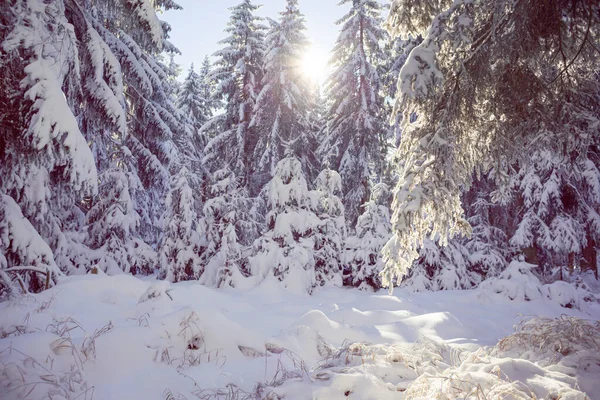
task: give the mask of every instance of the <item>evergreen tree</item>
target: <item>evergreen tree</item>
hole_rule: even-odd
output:
[[[137,231],[139,227],[140,217],[135,209],[130,194],[130,186],[131,174],[126,172],[122,165],[117,165],[105,170],[99,177],[100,182],[98,199],[88,212],[86,216],[86,225],[88,229],[87,245],[92,249],[96,249],[94,263],[99,269],[109,274],[121,272],[136,274],[141,273],[148,274],[152,271],[156,254],[150,247],[137,237]]]
[[[177,104],[184,117],[183,121],[185,129],[176,133],[174,139],[178,152],[177,167],[185,166],[190,172],[189,183],[194,192],[198,194],[195,198],[195,205],[194,209],[197,214],[201,214],[203,197],[201,194],[205,194],[210,175],[204,160],[204,150],[208,140],[201,128],[212,115],[211,100],[206,97],[210,95],[210,86],[205,82],[208,71],[204,71],[202,75],[196,74],[193,63],[178,93]]]
[[[600,174],[595,164],[589,159],[576,163],[574,167],[559,154],[539,150],[532,158],[532,164],[522,166],[515,183],[523,209],[523,215],[510,242],[525,253],[526,261],[539,265],[542,273],[549,276],[554,267],[561,267],[559,279],[563,279],[562,268],[566,266],[572,273],[588,245],[588,239],[594,241],[598,236],[599,185]]]
[[[567,4],[560,0],[522,2],[487,0],[474,4],[467,2],[440,2],[436,0],[394,0],[388,19],[390,31],[405,38],[427,32],[422,42],[411,51],[400,73],[396,109],[404,114],[402,137],[397,156],[403,163],[397,188],[393,219],[394,236],[385,250],[389,261],[385,276],[402,276],[418,256],[417,249],[426,236],[439,238],[443,243],[458,232],[470,233],[471,228],[465,220],[460,191],[471,184],[474,169],[485,173],[494,167],[497,180],[506,180],[507,171],[517,162],[530,159],[534,148],[545,148],[565,156],[569,163],[586,157],[591,138],[589,133],[598,122],[599,82],[597,78],[600,56],[596,45],[600,38],[600,7],[596,1],[586,0]]]
[[[159,277],[170,282],[198,279],[203,274],[200,257],[203,245],[200,235],[196,230],[197,216],[194,210],[194,201],[193,194],[188,182],[188,171],[184,166],[171,180],[171,189],[166,200],[166,210],[162,218],[163,224],[163,235],[158,253],[158,261]]]
[[[381,15],[382,11],[380,3],[374,0],[344,0],[340,4],[352,3],[350,11],[337,22],[342,28],[333,50],[332,62],[334,70],[329,79],[327,88],[331,102],[329,110],[329,137],[331,152],[329,156],[330,166],[339,172],[344,183],[343,198],[349,226],[353,229],[360,213],[360,206],[368,201],[370,193],[369,178],[382,176],[385,151],[385,142],[387,134],[386,116],[383,110],[384,100],[382,95],[383,83],[379,67],[384,57],[382,52],[381,41],[387,36],[382,27]]]
[[[213,71],[214,67],[207,54],[204,58],[201,66],[199,75],[200,77],[200,93],[202,100],[203,98],[205,112],[207,117],[206,121],[210,120],[214,115],[215,111],[221,107],[221,102],[217,97],[216,93],[217,87]],[[263,28],[258,26],[256,27],[261,29]]]
[[[445,290],[471,289],[481,282],[482,277],[470,269],[468,252],[464,245],[464,240],[461,238],[454,238],[444,246],[439,245],[438,241],[430,239],[425,239],[419,251],[419,256],[415,261],[410,271],[402,281],[402,285],[413,291],[421,291],[430,290],[434,291]]]
[[[29,237],[42,237],[49,247],[42,249],[46,265],[54,265],[54,252],[63,251],[69,246],[62,231],[76,227],[82,218],[83,199],[97,191],[97,174],[93,157],[79,124],[79,107],[83,90],[81,62],[76,52],[77,40],[65,15],[63,1],[50,2],[33,0],[29,1],[3,2],[0,6],[0,45],[2,52],[0,63],[2,71],[0,94],[1,102],[0,124],[2,131],[0,138],[0,191],[5,197],[5,207],[9,196],[19,206],[9,205],[11,215],[16,215],[18,209],[24,216],[23,226],[31,227]],[[29,257],[23,254],[17,258],[4,256],[6,267],[13,268]],[[24,289],[36,291],[42,288],[29,273],[24,279],[30,285]]]
[[[249,1],[245,0],[233,8],[226,32],[230,35],[218,43],[226,46],[215,53],[217,60],[214,71],[210,77],[216,81],[216,99],[223,101],[225,110],[223,114],[217,116],[210,122],[212,130],[217,129],[217,135],[208,142],[206,150],[206,159],[212,170],[228,168],[238,177],[242,179],[244,187],[247,183],[250,159],[256,140],[255,130],[250,126],[257,97],[260,89],[264,48],[264,29],[255,13],[260,8]]]
[[[204,204],[204,217],[202,221],[202,229],[206,232],[207,244],[203,257],[205,265],[204,271],[200,279],[200,283],[216,287],[227,285],[235,287],[240,282],[240,277],[248,273],[248,254],[247,250],[257,235],[257,228],[256,217],[253,213],[252,202],[245,188],[240,187],[240,182],[230,170],[217,170],[213,175],[213,184],[211,188],[211,199]]]
[[[82,38],[82,47],[88,43],[87,33],[92,32],[92,36],[117,63],[122,81],[116,93],[124,98],[121,114],[127,115],[125,128],[119,136],[118,146],[127,146],[133,155],[131,164],[127,167],[134,178],[139,178],[139,185],[144,189],[131,193],[134,206],[141,216],[139,234],[144,241],[153,245],[157,243],[161,232],[160,217],[164,210],[164,198],[168,189],[169,169],[179,156],[175,144],[176,136],[186,133],[184,122],[172,99],[173,90],[170,69],[161,59],[160,53],[177,51],[167,40],[169,27],[157,18],[156,11],[180,7],[171,1],[151,2],[147,0],[136,2],[121,0],[100,7],[88,0],[81,4],[69,2],[72,6],[67,10],[73,20],[85,20],[86,24],[81,24],[81,30],[76,26],[75,33]],[[89,139],[92,143],[100,136],[109,136],[104,142],[109,146],[114,130],[93,130],[88,132]],[[91,53],[90,58],[96,69],[100,68],[102,59]],[[110,155],[114,151],[109,147],[105,154]],[[84,123],[93,117],[84,115]]]
[[[206,108],[206,100],[203,96],[206,94],[202,92],[203,86],[201,77],[195,72],[193,63],[192,64],[178,94],[177,105],[184,115],[188,118],[190,123],[196,132],[198,132],[204,123],[208,120],[210,111]]]
[[[512,249],[508,241],[508,235],[514,228],[515,208],[511,205],[492,202],[491,197],[495,190],[492,179],[486,176],[475,181],[471,189],[464,197],[465,207],[469,223],[472,227],[472,235],[465,245],[469,253],[469,269],[478,274],[484,279],[497,276],[507,268]]]
[[[391,194],[388,186],[383,183],[374,185],[369,202],[363,204],[363,211],[357,222],[355,235],[348,237],[345,246],[345,251],[343,255],[344,269],[344,285],[377,290],[381,287],[381,280],[379,274],[383,269],[384,265],[381,250],[391,236],[389,201]]]
[[[293,157],[287,157],[277,163],[274,176],[269,185],[269,202],[270,210],[267,216],[267,230],[255,244],[255,255],[250,259],[251,274],[261,281],[272,275],[290,289],[301,292],[306,291],[311,292],[315,282],[315,269],[314,251],[315,247],[314,232],[320,221],[313,211],[314,207],[311,194],[308,189],[300,161]]]
[[[310,94],[308,82],[304,78],[300,68],[302,56],[308,45],[308,41],[305,35],[304,17],[299,10],[297,0],[287,0],[285,9],[281,14],[279,23],[272,22],[266,40],[267,47],[265,59],[264,76],[262,82],[262,88],[256,100],[255,113],[250,126],[256,129],[258,139],[254,152],[252,163],[253,180],[250,187],[252,195],[257,194],[271,177],[277,163],[285,157],[286,148],[291,150],[298,159],[305,162],[311,158],[302,156],[308,151],[317,150],[304,148],[310,141],[306,136],[310,134],[307,117],[310,103]]]
[[[341,200],[337,195],[341,192],[342,184],[340,175],[336,172],[326,168],[317,176],[314,193],[317,201],[316,212],[319,222],[315,229],[315,274],[316,284],[322,286],[329,283],[342,287],[342,264],[341,260],[346,233],[346,225],[344,215],[344,208]]]

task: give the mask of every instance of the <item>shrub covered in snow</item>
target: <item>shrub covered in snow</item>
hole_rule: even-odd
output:
[[[381,281],[379,274],[383,269],[383,259],[381,251],[391,236],[390,212],[387,205],[390,194],[389,187],[382,182],[373,187],[370,201],[364,204],[362,213],[358,219],[355,230],[355,235],[348,237],[345,244],[344,261],[344,284],[348,286],[377,289],[381,288]]]
[[[86,222],[88,229],[88,236],[87,245],[96,250],[97,257],[93,264],[109,274],[122,272],[135,274],[151,272],[155,262],[156,253],[149,246],[136,236],[141,218],[135,209],[130,193],[130,184],[131,174],[118,167],[113,167],[106,170],[100,175],[99,194],[97,201],[87,213]],[[93,265],[78,265],[89,270]]]
[[[486,280],[480,284],[480,288],[485,291],[488,290],[495,293],[500,294],[512,300],[528,301],[542,298],[546,298],[554,301],[564,307],[569,307],[580,308],[581,302],[588,292],[582,288],[578,288],[574,285],[563,281],[558,281],[544,285],[532,271],[537,266],[521,261],[514,261],[509,264],[508,268],[497,277],[493,277]]]
[[[495,293],[502,294],[512,300],[521,300],[521,301],[538,299],[543,296],[543,292],[542,285],[539,279],[533,274],[532,269],[536,268],[534,264],[529,264],[523,261],[512,261],[509,265],[498,277],[492,277],[481,283],[480,288],[485,291],[488,290]]]

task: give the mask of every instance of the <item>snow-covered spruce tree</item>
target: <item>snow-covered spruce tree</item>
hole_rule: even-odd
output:
[[[430,290],[434,291],[443,290],[452,290],[469,289],[474,287],[481,282],[482,278],[480,275],[470,269],[469,258],[469,254],[467,249],[464,244],[464,238],[456,237],[448,242],[446,246],[441,246],[438,240],[425,239],[419,251],[419,256],[414,262],[409,272],[404,278],[401,285],[413,291],[421,291]]]
[[[201,65],[199,74],[200,78],[200,95],[203,100],[207,118],[206,122],[215,115],[213,114],[222,106],[221,102],[216,93],[217,87],[217,82],[215,79],[214,72],[215,66],[211,62],[208,55],[206,55]],[[256,26],[255,29],[262,29],[262,26]]]
[[[188,118],[190,123],[197,133],[210,116],[210,110],[207,109],[205,99],[203,98],[202,87],[202,81],[200,76],[194,69],[194,65],[192,64],[185,79],[180,88],[177,99],[177,105],[184,115]]]
[[[342,276],[342,258],[344,242],[346,237],[346,223],[344,215],[344,208],[342,202],[338,196],[342,189],[341,177],[337,172],[329,169],[325,169],[316,177],[315,186],[316,206],[315,211],[320,221],[314,230],[315,251],[314,255],[315,261],[315,280],[317,285],[333,284],[341,287],[343,283]]]
[[[383,84],[378,65],[384,58],[381,43],[387,34],[381,26],[381,4],[374,0],[342,0],[339,5],[351,3],[351,10],[337,22],[342,27],[334,48],[331,62],[334,70],[328,81],[327,90],[331,102],[328,113],[331,154],[329,155],[330,167],[341,174],[343,185],[343,199],[349,227],[353,229],[360,213],[360,206],[368,201],[370,193],[370,178],[381,176],[385,151],[385,142],[387,131],[387,116],[383,111],[384,98],[382,94]]]
[[[474,169],[486,171],[493,167],[497,170],[496,179],[504,180],[506,170],[517,160],[529,160],[534,147],[552,148],[557,152],[577,158],[585,157],[594,125],[598,123],[599,87],[597,76],[600,54],[595,45],[600,39],[600,4],[593,0],[576,1],[550,0],[521,1],[499,0],[440,2],[436,0],[394,0],[387,21],[392,34],[403,36],[423,34],[423,42],[412,50],[400,74],[396,110],[404,114],[402,137],[397,156],[403,162],[394,202],[393,228],[394,236],[386,247],[387,267],[384,277],[403,276],[417,256],[420,243],[431,232],[444,242],[458,232],[471,233],[461,205],[461,189],[470,186]],[[386,278],[383,283],[390,287],[391,281]],[[419,115],[416,121],[410,119],[410,115]]]
[[[279,22],[271,21],[271,27],[266,37],[266,46],[264,73],[261,90],[256,100],[255,113],[250,126],[255,129],[258,140],[254,149],[252,164],[252,182],[250,182],[250,195],[256,195],[270,179],[277,163],[285,157],[285,152],[290,149],[300,161],[310,160],[310,157],[303,157],[303,153],[316,150],[302,147],[311,142],[304,137],[310,134],[307,117],[310,103],[310,87],[301,70],[302,56],[308,45],[308,41],[305,35],[304,17],[299,10],[297,0],[287,0],[285,10],[281,12]],[[302,165],[306,169],[313,169],[309,166]]]
[[[469,269],[478,274],[484,279],[497,276],[508,266],[508,260],[511,254],[511,247],[508,240],[508,235],[514,228],[514,222],[517,212],[516,208],[511,204],[501,204],[492,202],[491,195],[495,189],[492,178],[483,176],[476,180],[469,191],[463,198],[468,221],[472,227],[472,236],[464,243],[469,253]]]
[[[267,230],[255,243],[255,254],[250,261],[251,274],[261,281],[272,275],[288,288],[300,292],[311,291],[315,284],[314,257],[315,247],[314,232],[320,221],[313,211],[314,207],[311,194],[307,186],[300,161],[293,157],[287,157],[277,163],[274,176],[269,184],[269,202],[270,210],[267,216]]]
[[[223,169],[214,172],[211,190],[211,198],[204,204],[204,216],[201,220],[201,228],[206,234],[206,248],[202,256],[205,270],[200,278],[200,283],[210,286],[217,287],[228,285],[233,287],[237,286],[240,278],[248,273],[248,249],[257,234],[257,216],[253,214],[252,200],[248,196],[247,190],[240,186],[240,182],[231,170]]]
[[[183,82],[178,89],[176,105],[183,114],[194,129],[194,133],[199,135],[203,138],[202,145],[206,146],[205,136],[201,130],[203,125],[212,118],[215,109],[219,107],[218,101],[214,99],[214,91],[211,66],[208,56],[206,56],[201,66],[200,73],[196,72],[193,64],[191,65]]]
[[[299,146],[304,150],[298,153],[305,172],[308,182],[314,182],[319,174],[328,164],[325,157],[320,156],[321,144],[325,143],[327,134],[326,105],[326,100],[319,84],[313,84],[309,101],[309,106],[307,116],[307,129],[303,135],[301,135]]]
[[[106,273],[113,274],[122,272],[136,274],[149,274],[153,270],[156,254],[148,245],[138,238],[137,233],[139,226],[140,217],[135,209],[130,193],[130,181],[136,178],[126,171],[126,167],[122,162],[118,162],[112,167],[107,169],[100,174],[99,195],[97,200],[86,215],[86,225],[88,229],[87,245],[91,248],[97,250],[94,265]]]
[[[381,288],[381,280],[379,274],[384,267],[381,251],[391,236],[391,227],[389,205],[391,194],[389,187],[384,183],[379,183],[373,186],[370,200],[362,206],[363,210],[358,219],[354,235],[347,238],[343,255],[344,275],[344,285],[365,289],[370,287],[374,290]]]
[[[397,85],[401,69],[408,58],[409,52],[422,41],[422,37],[413,38],[412,36],[405,39],[399,37],[391,38],[388,34],[388,39],[385,43],[385,52],[388,56],[384,61],[384,92],[389,99],[394,99],[397,94]],[[389,146],[387,152],[388,159],[384,167],[387,175],[393,175],[397,174],[395,162],[393,161],[394,151],[398,146],[400,142],[402,129],[402,113],[394,113],[394,101],[385,101],[385,112],[389,121],[387,140]],[[413,114],[412,119],[417,118]]]
[[[177,159],[177,150],[173,137],[185,133],[184,120],[172,101],[172,91],[169,67],[162,62],[159,55],[162,51],[170,52],[177,51],[167,40],[170,27],[157,18],[156,11],[180,7],[171,1],[160,1],[140,0],[136,1],[120,0],[106,4],[91,0],[69,1],[68,12],[72,19],[86,21],[81,30],[75,29],[77,36],[82,38],[81,48],[89,44],[85,34],[92,31],[94,38],[98,38],[105,52],[110,52],[117,61],[123,81],[121,89],[126,99],[124,111],[127,116],[126,134],[121,139],[121,144],[126,145],[133,155],[135,163],[129,166],[129,172],[138,177],[144,190],[132,191],[132,198],[136,209],[141,216],[139,234],[147,243],[156,244],[160,234],[160,216],[164,210],[164,200],[168,187],[170,165]],[[95,135],[90,137],[90,141],[94,141]]]
[[[201,128],[212,115],[211,87],[206,75],[210,73],[210,64],[206,58],[207,65],[203,65],[201,74],[196,73],[192,64],[184,81],[177,94],[177,105],[183,117],[184,130],[175,132],[174,140],[177,151],[177,162],[171,167],[171,173],[184,166],[190,171],[189,184],[193,191],[198,194],[195,198],[195,212],[201,215],[204,195],[207,191],[206,187],[210,184],[210,175],[204,161],[204,150],[207,143],[207,138]]]
[[[264,28],[259,17],[254,14],[259,8],[249,0],[245,0],[231,9],[231,15],[226,32],[229,36],[218,43],[225,46],[214,54],[217,58],[211,78],[216,81],[216,98],[224,103],[224,112],[214,117],[209,123],[208,131],[216,131],[216,136],[209,141],[206,150],[206,160],[212,171],[228,167],[246,186],[248,178],[250,157],[253,151],[256,140],[255,129],[249,126],[254,114],[254,107],[261,85],[264,50]]]
[[[600,174],[596,165],[589,159],[578,162],[573,167],[562,155],[540,150],[533,156],[529,165],[523,165],[516,180],[516,187],[523,210],[523,215],[514,234],[510,240],[511,244],[522,250],[526,256],[526,261],[537,264],[544,275],[549,275],[554,267],[559,267],[561,272],[558,278],[563,280],[562,268],[567,267],[572,272],[588,245],[588,239],[595,241],[598,236],[600,200]]]
[[[331,152],[330,143],[328,139],[327,118],[327,99],[324,93],[322,93],[321,87],[315,87],[312,97],[311,106],[308,114],[309,128],[312,135],[317,144],[316,149],[313,153],[318,160],[318,164],[323,168],[329,165],[327,161],[328,156]]]
[[[158,262],[159,278],[172,282],[198,279],[202,273],[201,258],[203,244],[200,236],[196,229],[197,221],[197,216],[194,210],[194,202],[193,193],[188,182],[188,171],[184,166],[178,173],[171,178],[171,189],[166,200],[166,210],[162,217],[163,229],[163,234],[158,252]]]
[[[65,16],[63,1],[48,2],[33,0],[4,2],[0,6],[0,67],[3,72],[0,78],[0,124],[2,131],[0,138],[0,193],[13,199],[25,218],[21,225],[29,227],[29,237],[41,237],[50,248],[38,249],[45,254],[43,264],[54,265],[53,252],[66,251],[70,244],[62,231],[79,226],[83,217],[82,200],[96,192],[97,176],[93,157],[78,122],[79,107],[81,103],[82,85],[81,64],[76,51],[77,40]],[[5,254],[6,268],[19,267],[18,263],[27,261],[29,256],[9,257]],[[42,287],[29,272],[24,279],[31,284],[24,289],[36,291]],[[14,203],[8,208],[15,209]]]

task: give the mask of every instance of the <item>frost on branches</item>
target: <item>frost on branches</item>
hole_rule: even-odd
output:
[[[391,235],[390,213],[388,205],[391,194],[388,186],[382,182],[373,186],[370,200],[362,206],[363,210],[358,219],[354,235],[347,238],[345,245],[344,260],[344,285],[358,287],[362,289],[370,288],[377,291],[381,286],[381,280],[379,276],[384,267],[381,251]]]
[[[295,158],[288,157],[278,162],[274,171],[274,176],[269,185],[269,202],[270,210],[267,216],[267,230],[255,244],[257,254],[250,260],[251,274],[260,281],[272,276],[292,290],[299,292],[311,292],[315,282],[315,270],[314,249],[315,245],[314,232],[320,221],[313,211],[312,196],[308,189],[300,161]]]
[[[158,261],[159,277],[170,282],[175,282],[187,280],[197,280],[202,273],[200,255],[203,244],[200,236],[196,229],[197,216],[194,210],[194,201],[193,194],[188,182],[188,171],[184,166],[171,180],[171,189],[166,200],[166,210],[162,217],[163,235],[158,252]]]
[[[50,2],[33,0],[29,1],[4,2],[0,7],[2,18],[0,33],[0,67],[3,72],[0,78],[0,125],[4,129],[0,139],[0,190],[6,202],[9,197],[16,202],[16,208],[24,216],[23,229],[30,232],[29,236],[41,238],[36,249],[47,257],[44,263],[55,268],[53,253],[57,251],[68,252],[70,244],[62,232],[75,226],[79,229],[82,211],[78,208],[83,197],[95,194],[97,187],[97,175],[93,156],[78,124],[78,117],[81,89],[81,71],[76,51],[77,41],[72,27],[64,14],[64,5],[62,1]],[[36,291],[44,288],[30,272],[26,284],[22,289]],[[4,255],[7,268],[18,267],[21,260]],[[36,250],[30,250],[35,259]]]

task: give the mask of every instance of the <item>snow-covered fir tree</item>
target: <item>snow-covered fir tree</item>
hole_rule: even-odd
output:
[[[277,163],[274,176],[269,184],[269,203],[270,210],[267,216],[267,230],[255,243],[255,255],[250,259],[251,274],[261,281],[273,276],[288,288],[298,292],[311,291],[315,283],[315,264],[314,253],[315,245],[314,232],[320,221],[314,211],[313,196],[308,189],[300,161],[294,157],[287,157]]]
[[[164,210],[164,199],[168,189],[170,165],[178,158],[174,138],[186,131],[184,122],[173,101],[169,67],[162,61],[161,52],[172,52],[176,50],[167,40],[170,27],[158,19],[156,10],[175,9],[180,8],[172,1],[151,2],[147,0],[136,2],[121,0],[98,6],[92,1],[73,8],[73,17],[88,19],[85,27],[99,43],[105,54],[111,53],[121,72],[122,85],[119,90],[125,95],[122,111],[126,116],[126,134],[121,136],[121,144],[130,148],[134,161],[128,171],[138,177],[144,189],[131,194],[135,207],[141,217],[139,233],[147,243],[156,244],[160,235],[160,217]],[[111,133],[107,131],[88,134],[92,142],[97,135]],[[82,31],[81,36],[85,38],[86,31]]]
[[[342,287],[342,257],[346,232],[346,223],[344,215],[344,208],[342,202],[338,196],[342,189],[341,177],[337,172],[329,169],[324,169],[315,180],[316,213],[320,221],[314,229],[315,253],[315,279],[317,285],[333,284]]]
[[[177,99],[177,105],[183,114],[189,119],[190,123],[197,133],[210,116],[210,111],[207,107],[207,103],[202,90],[202,80],[199,74],[194,69],[194,65],[192,64],[189,69],[185,79],[180,88]]]
[[[381,281],[379,274],[384,267],[381,251],[391,236],[391,229],[389,203],[391,195],[389,187],[384,183],[378,183],[373,186],[370,200],[362,206],[362,213],[358,219],[354,235],[347,238],[343,255],[344,275],[344,285],[362,288],[371,288],[375,290],[381,288]]]
[[[308,41],[305,35],[304,15],[298,10],[298,0],[287,0],[285,10],[281,12],[279,22],[272,21],[266,40],[265,64],[261,90],[256,100],[255,113],[250,126],[256,130],[258,140],[254,149],[252,164],[252,180],[250,188],[252,196],[259,192],[270,179],[277,163],[285,157],[285,152],[290,148],[298,159],[305,162],[311,158],[303,157],[304,152],[317,150],[304,147],[310,142],[305,136],[310,134],[308,123],[308,113],[310,102],[310,87],[301,70],[302,57],[308,46]],[[311,169],[308,165],[303,165],[307,169]]]
[[[248,196],[247,190],[240,186],[241,182],[231,170],[223,169],[214,172],[211,190],[211,198],[204,204],[204,216],[201,221],[201,229],[205,232],[207,245],[203,255],[204,271],[200,279],[200,283],[210,286],[219,287],[226,285],[235,287],[239,282],[241,277],[248,274],[248,250],[253,240],[257,235],[257,216],[253,214],[252,200]]]
[[[447,245],[441,246],[436,240],[430,239],[425,239],[419,251],[419,256],[415,261],[409,272],[402,281],[401,285],[413,291],[421,291],[430,290],[434,291],[443,290],[450,290],[469,289],[474,287],[481,282],[482,277],[469,269],[469,254],[464,244],[464,239],[457,237],[449,241]]]
[[[469,253],[469,268],[480,275],[484,279],[497,276],[507,267],[511,253],[511,247],[508,240],[508,232],[512,232],[517,212],[512,210],[511,206],[493,202],[491,198],[495,188],[491,177],[485,176],[475,181],[469,192],[464,195],[465,209],[468,217],[468,221],[472,227],[472,234],[465,245]]]
[[[0,124],[2,128],[0,139],[0,192],[16,202],[25,219],[21,225],[31,229],[29,237],[41,237],[49,247],[51,253],[45,252],[45,264],[54,265],[54,252],[67,251],[70,244],[63,234],[63,230],[77,229],[83,217],[83,199],[94,194],[97,188],[97,175],[93,155],[88,146],[78,119],[84,83],[90,81],[82,75],[82,63],[76,51],[78,41],[66,15],[63,1],[48,2],[34,0],[29,1],[3,2],[0,8],[2,23],[0,30],[1,66],[2,72],[0,93],[1,101]],[[21,255],[26,258],[4,257],[8,268],[19,267],[13,263],[26,261],[29,256]],[[25,289],[40,290],[32,276],[26,279],[31,285]],[[10,204],[11,215],[15,215],[15,204]],[[4,198],[4,204],[10,203],[10,199]],[[37,253],[32,249],[32,258]]]
[[[202,273],[202,268],[200,256],[204,247],[202,239],[197,229],[197,216],[194,210],[194,201],[193,194],[188,182],[189,171],[184,167],[171,178],[171,189],[166,200],[166,210],[162,217],[163,229],[163,234],[158,252],[158,263],[159,277],[170,282],[174,282],[198,279]]]
[[[340,4],[352,3],[350,11],[338,21],[341,30],[335,45],[331,62],[334,69],[327,86],[328,96],[331,100],[328,113],[329,125],[329,159],[331,168],[340,172],[343,183],[343,199],[349,226],[353,229],[360,213],[360,206],[368,201],[370,193],[370,178],[381,177],[385,152],[385,147],[387,115],[383,111],[384,98],[382,94],[383,84],[378,65],[384,58],[381,45],[386,33],[382,27],[381,15],[382,11],[381,4],[374,0],[343,0]]]
[[[298,145],[303,150],[298,153],[306,175],[308,182],[314,182],[321,171],[327,164],[326,157],[320,156],[320,144],[326,140],[326,128],[327,124],[326,117],[326,99],[319,84],[313,83],[310,97],[309,98],[309,106],[307,116],[307,129],[300,139]]]
[[[600,174],[596,165],[589,159],[585,159],[572,166],[562,155],[546,151],[539,151],[532,158],[530,164],[523,165],[516,179],[515,184],[523,214],[510,243],[525,253],[527,261],[538,265],[543,274],[548,275],[556,266],[562,270],[559,279],[563,279],[562,269],[566,266],[571,273],[579,263],[588,244],[588,239],[595,241],[598,237],[600,198]]]
[[[209,142],[206,149],[206,160],[212,170],[228,168],[243,180],[243,185],[247,185],[250,159],[256,140],[255,129],[250,127],[254,112],[255,103],[261,86],[264,49],[264,28],[259,17],[254,14],[260,8],[249,0],[245,0],[231,9],[231,16],[225,32],[230,35],[218,43],[225,47],[214,54],[217,58],[211,78],[217,82],[215,98],[224,103],[224,112],[214,117],[209,124],[208,131],[216,131],[216,135]]]
[[[136,235],[139,228],[140,217],[135,209],[130,193],[130,181],[133,175],[127,172],[121,163],[116,163],[113,167],[105,170],[99,177],[100,182],[98,199],[87,213],[86,218],[86,225],[88,230],[87,245],[92,249],[96,250],[92,265],[79,265],[86,268],[97,267],[102,271],[111,274],[122,272],[136,274],[140,273],[147,274],[153,271],[156,253]]]
[[[206,75],[209,71],[210,65],[206,58],[207,65],[203,67],[203,75],[196,73],[192,64],[185,79],[178,92],[177,105],[182,115],[184,129],[176,132],[174,136],[174,142],[177,149],[177,162],[171,167],[172,171],[185,166],[190,171],[189,182],[190,186],[196,194],[195,199],[195,210],[199,215],[202,211],[202,206],[207,185],[209,184],[210,176],[204,161],[204,152],[207,141],[206,134],[200,129],[212,115],[212,105],[210,84]]]
[[[217,110],[222,106],[222,104],[216,93],[217,87],[217,83],[215,79],[214,72],[215,67],[206,54],[201,65],[199,74],[200,78],[200,95],[204,103],[204,107],[207,118],[206,122],[212,118]]]

